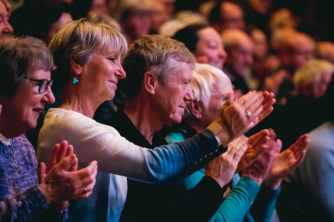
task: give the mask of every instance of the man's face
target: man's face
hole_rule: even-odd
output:
[[[193,97],[191,88],[189,84],[192,78],[192,69],[190,65],[184,62],[175,61],[175,62],[179,68],[175,72],[170,74],[168,81],[166,84],[161,83],[158,81],[156,92],[153,99],[154,101],[152,104],[156,107],[157,115],[160,115],[160,118],[163,124],[168,124],[173,123],[177,124],[181,122],[184,109],[186,105],[186,101],[190,101]]]
[[[5,6],[1,0],[0,3],[0,33],[3,34],[11,34],[13,32],[13,28],[11,26],[8,21],[8,13]]]
[[[248,69],[252,66],[253,62],[253,44],[250,40],[246,39],[244,39],[239,41],[233,46],[231,46],[228,52],[228,56],[226,62],[226,67],[227,65],[230,73],[239,76],[244,76]]]
[[[332,79],[332,74],[334,74],[330,71],[324,71],[318,76],[320,76],[319,80],[314,85],[313,89],[313,93],[315,98],[320,98],[324,96],[327,90],[328,86],[330,83]]]
[[[136,38],[144,35],[148,35],[151,28],[151,21],[150,12],[144,11],[133,11],[130,15],[127,21],[126,22],[126,32],[131,34],[132,36]]]
[[[291,45],[290,49],[287,51],[287,55],[289,59],[291,67],[297,69],[307,61],[311,59],[313,59],[314,47],[313,43],[309,40],[305,38],[300,41],[295,43]]]
[[[221,6],[221,16],[222,14],[221,21],[221,31],[231,28],[233,29],[237,29],[244,30],[245,28],[244,15],[241,7],[233,3],[228,2],[224,2]]]

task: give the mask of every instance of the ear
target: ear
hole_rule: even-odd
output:
[[[150,94],[154,95],[155,93],[156,87],[157,89],[158,80],[155,74],[149,71],[148,71],[144,74],[143,81],[143,88]]]
[[[70,61],[70,68],[72,72],[73,70],[73,74],[76,76],[81,74],[82,72],[82,66],[75,61],[75,59],[71,58]]]
[[[196,101],[193,100],[189,102],[188,103],[187,105],[189,110],[195,118],[200,119],[202,118],[202,114],[203,110],[201,104],[200,104]]]

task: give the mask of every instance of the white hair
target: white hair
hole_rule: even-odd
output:
[[[317,59],[312,59],[307,62],[295,72],[294,77],[294,83],[295,89],[299,92],[301,88],[302,85],[306,83],[311,85],[314,87],[317,85],[323,75],[325,75],[325,72],[330,72],[328,73],[333,74],[334,70],[334,65],[331,63],[325,60]]]
[[[202,103],[204,107],[208,107],[211,96],[214,92],[213,91],[213,85],[216,81],[217,78],[225,83],[225,84],[221,86],[226,88],[228,87],[232,88],[233,87],[231,82],[227,75],[221,70],[210,65],[206,64],[199,64],[197,63],[193,71],[193,78],[190,84],[193,94],[194,101],[196,101]],[[191,112],[186,105],[184,116],[185,118],[191,116]]]

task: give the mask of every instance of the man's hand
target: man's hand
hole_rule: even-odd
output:
[[[243,155],[247,148],[247,144],[243,142],[242,138],[241,140],[236,142],[233,146],[229,146],[227,151],[208,164],[205,168],[205,175],[211,177],[217,181],[220,185],[222,187],[229,183],[235,173],[236,168],[240,159]]]

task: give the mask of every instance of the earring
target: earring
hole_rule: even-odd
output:
[[[74,77],[73,82],[73,84],[75,84],[80,81],[78,79]]]

